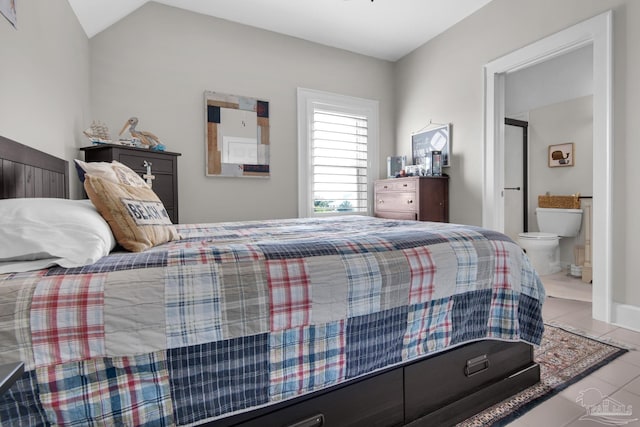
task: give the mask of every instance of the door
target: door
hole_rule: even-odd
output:
[[[517,242],[519,233],[528,231],[528,217],[527,170],[527,142],[528,122],[511,119],[505,119],[505,184],[504,191],[505,233]]]

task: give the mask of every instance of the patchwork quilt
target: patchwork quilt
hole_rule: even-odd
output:
[[[540,312],[545,290],[524,253],[508,237],[479,227],[347,216],[327,219],[302,219],[176,226],[182,238],[141,253],[115,252],[90,266],[70,269],[54,268],[32,272],[0,275],[0,364],[17,361],[25,362],[25,374],[0,400],[0,424],[13,426],[184,425],[220,418],[315,391],[379,370],[476,340],[488,338],[539,344],[544,329]]]

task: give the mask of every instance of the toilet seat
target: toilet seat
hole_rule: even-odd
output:
[[[518,235],[520,239],[540,241],[547,241],[558,240],[561,238],[557,235],[552,233],[538,232],[527,232],[525,233],[519,233]]]

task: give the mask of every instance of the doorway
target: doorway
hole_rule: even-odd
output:
[[[517,243],[519,233],[528,232],[528,122],[510,118],[505,118],[505,168],[504,207],[505,212],[509,212],[509,215],[505,215],[505,223],[504,232]]]
[[[589,45],[593,45],[593,140],[600,143],[593,145],[593,158],[598,159],[599,167],[594,169],[593,180],[593,197],[594,203],[592,223],[593,261],[593,292],[592,317],[611,324],[613,315],[612,280],[613,226],[612,222],[613,172],[613,120],[612,101],[613,97],[612,24],[612,12],[608,11],[506,55],[485,65],[485,120],[483,204],[483,227],[504,231],[505,215],[502,193],[505,186],[504,166],[505,100],[505,73],[517,71]]]

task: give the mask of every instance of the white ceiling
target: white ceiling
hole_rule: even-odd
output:
[[[492,0],[190,0],[156,0],[159,3],[240,23],[378,58],[394,61],[402,57],[485,5]],[[151,0],[68,0],[88,37],[92,37],[126,16]]]

